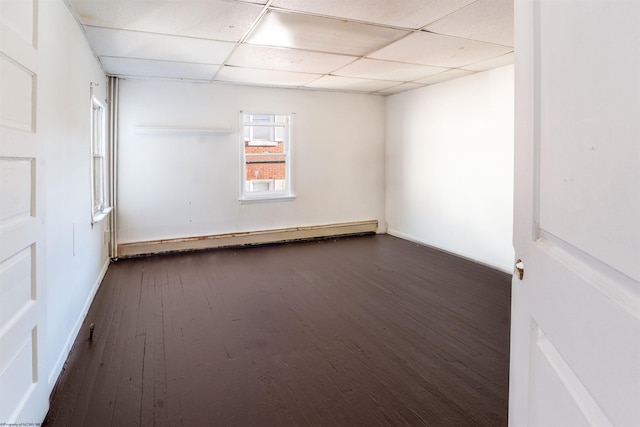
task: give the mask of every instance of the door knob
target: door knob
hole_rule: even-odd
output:
[[[521,259],[517,259],[515,263],[515,269],[518,275],[520,280],[523,280],[524,272],[524,264],[522,260]]]

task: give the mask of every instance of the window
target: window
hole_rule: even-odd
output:
[[[105,120],[106,115],[104,105],[96,98],[92,96],[91,105],[91,154],[92,158],[91,169],[91,178],[92,184],[91,188],[92,206],[92,222],[97,222],[103,219],[110,212],[111,208],[106,205],[106,174],[105,147],[106,143]]]
[[[253,114],[241,113],[242,129],[242,166],[241,189],[241,200],[263,200],[293,198],[291,174],[291,130],[292,115],[266,114]]]
[[[268,126],[253,126],[249,125],[244,127],[244,139],[248,146],[276,146],[279,142],[283,142],[283,137],[284,127],[271,127],[267,125],[273,121],[284,121],[286,116],[262,115],[255,114],[253,115],[248,115],[250,124],[257,124],[261,123]]]

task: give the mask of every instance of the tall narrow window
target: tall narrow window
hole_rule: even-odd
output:
[[[241,113],[242,127],[242,165],[241,188],[241,200],[257,200],[287,198],[293,198],[291,172],[291,129],[292,115],[266,114],[253,114]]]
[[[106,158],[105,154],[106,136],[105,127],[106,115],[104,105],[96,98],[92,96],[91,105],[91,154],[92,158],[91,169],[91,178],[92,184],[91,188],[92,206],[92,221],[97,222],[104,218],[111,209],[106,205]]]

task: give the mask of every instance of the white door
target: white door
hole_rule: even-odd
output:
[[[524,262],[524,275],[521,281],[516,273],[513,278],[510,391],[510,426],[640,426],[640,1],[591,0],[571,1],[515,0],[516,66],[516,167],[514,240],[516,256]]]
[[[48,406],[48,390],[44,368],[45,310],[43,279],[43,234],[44,210],[41,147],[37,135],[36,113],[37,109],[37,65],[38,61],[37,38],[37,0],[0,0],[0,423],[39,423],[44,419]]]

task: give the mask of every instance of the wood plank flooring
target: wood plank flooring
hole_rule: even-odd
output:
[[[52,396],[45,426],[415,426],[499,426],[507,424],[510,296],[510,275],[385,234],[341,239],[120,260],[110,266]],[[88,341],[90,323],[95,324],[93,341]]]

